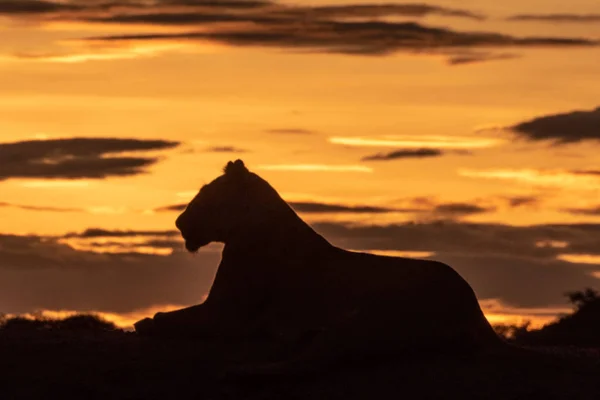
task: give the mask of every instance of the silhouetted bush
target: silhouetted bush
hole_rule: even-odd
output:
[[[76,315],[57,322],[61,329],[68,330],[77,330],[100,331],[113,331],[118,329],[113,323],[105,320],[97,316],[93,315]]]
[[[29,319],[21,317],[13,317],[5,320],[0,328],[1,330],[6,331],[10,331],[19,330],[21,331],[26,330],[30,331],[37,330],[43,330],[47,328],[47,321],[42,319]]]
[[[531,321],[528,320],[520,325],[512,324],[500,324],[492,325],[496,333],[503,338],[508,341],[516,341],[520,338],[527,334],[530,330]]]
[[[538,330],[534,330],[522,332],[514,337],[514,341],[521,344],[536,345],[570,346],[587,347],[600,347],[600,295],[595,289],[587,288],[581,291],[569,292],[565,294],[574,307],[574,313],[560,317],[557,321],[549,324]]]
[[[600,295],[595,289],[589,288],[584,289],[586,290],[580,291],[568,292],[565,294],[569,299],[569,300],[576,308],[578,310],[596,303],[600,300]]]
[[[104,332],[121,330],[114,325],[114,324],[103,319],[98,316],[89,314],[81,314],[61,319],[52,319],[41,317],[36,317],[32,319],[20,317],[8,318],[0,318],[0,332],[14,331],[27,332],[45,331],[76,332]]]

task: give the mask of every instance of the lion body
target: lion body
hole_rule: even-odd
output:
[[[230,325],[244,321],[236,330],[240,335],[273,337],[285,341],[295,341],[312,331],[332,336],[332,341],[364,356],[369,352],[374,356],[435,347],[451,347],[459,351],[480,349],[497,346],[500,341],[483,314],[473,291],[466,281],[449,266],[438,262],[351,252],[332,246],[310,254],[305,259],[298,257],[291,261],[272,257],[268,260],[254,259],[264,267],[267,262],[272,263],[266,268],[272,272],[268,278],[256,283],[249,283],[251,278],[246,277],[244,302],[239,311],[229,314],[236,319]],[[252,258],[249,254],[245,259],[247,264]],[[208,307],[219,304],[207,302]],[[236,293],[243,293],[238,286]]]

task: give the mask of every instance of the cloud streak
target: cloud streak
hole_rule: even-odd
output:
[[[158,157],[136,157],[120,155],[121,153],[157,151],[169,149],[178,146],[178,142],[159,140],[126,139],[110,138],[70,138],[66,139],[36,140],[8,143],[0,143],[0,181],[13,178],[30,179],[34,178],[51,179],[101,179],[114,176],[129,176],[143,173],[150,166],[159,161]]]
[[[37,0],[0,0],[0,13],[9,16],[17,16],[39,14],[57,13],[63,11],[75,11],[82,10],[82,7],[72,4],[57,2]]]
[[[506,197],[505,199],[512,208],[525,207],[534,207],[540,205],[540,198],[533,196],[515,196],[513,197]]]
[[[462,168],[458,170],[458,174],[465,177],[514,181],[518,183],[531,184],[543,187],[549,187],[570,188],[584,190],[596,190],[600,184],[600,171],[590,170],[562,170],[532,169],[483,169],[479,170]]]
[[[596,206],[598,207],[586,208],[570,208],[564,209],[564,211],[570,213],[570,214],[588,216],[595,216],[600,217],[600,206]]]
[[[109,237],[113,238],[134,237],[138,236],[151,237],[162,237],[166,236],[173,237],[173,236],[177,237],[180,235],[178,231],[174,230],[150,231],[128,230],[108,230],[97,228],[89,228],[82,232],[74,232],[66,234],[62,238],[101,238]]]
[[[207,152],[220,153],[245,153],[248,151],[234,146],[214,146],[206,149]]]
[[[434,215],[438,215],[448,217],[459,217],[478,214],[496,211],[494,207],[485,207],[474,204],[466,203],[447,203],[436,206],[433,211]]]
[[[438,157],[442,156],[444,152],[438,149],[424,148],[419,149],[406,149],[385,153],[377,153],[372,155],[366,156],[361,159],[363,161],[387,161],[400,159],[415,158],[427,158]]]
[[[270,129],[266,131],[267,133],[281,135],[309,135],[314,134],[314,132],[310,130],[298,128],[281,128],[277,129]]]
[[[497,54],[488,52],[477,52],[473,51],[471,52],[467,52],[463,54],[458,53],[449,57],[448,62],[449,65],[465,65],[478,63],[490,61],[503,60],[508,60],[518,58],[521,56],[517,54],[505,53],[501,53]]]
[[[306,8],[298,8],[291,13],[315,17],[320,19],[343,18],[377,18],[390,16],[424,17],[430,15],[434,15],[463,18],[475,20],[483,20],[487,18],[484,15],[465,10],[448,8],[444,7],[425,4],[405,4],[357,4],[326,6],[321,6]]]
[[[600,14],[519,14],[506,18],[510,21],[529,22],[539,22],[562,23],[589,23],[600,22]]]
[[[0,208],[15,208],[24,210],[29,211],[38,211],[43,212],[47,211],[52,212],[84,212],[85,210],[78,208],[66,208],[62,207],[42,206],[38,206],[18,204],[11,203],[5,202],[0,202]]]
[[[557,259],[563,260],[571,263],[584,264],[600,265],[600,254],[561,254],[557,256]],[[592,273],[593,276],[596,273]]]
[[[185,210],[187,206],[187,203],[183,204],[175,204],[166,206],[158,207],[151,211],[158,212],[181,212]]]
[[[398,202],[394,205],[386,206],[382,205],[350,204],[331,202],[301,201],[287,201],[288,205],[298,213],[303,214],[321,214],[325,215],[344,214],[392,214],[399,213],[412,215],[422,220],[458,219],[472,215],[492,212],[496,211],[497,206],[479,204],[478,202],[438,202],[428,199],[414,198]],[[157,212],[182,212],[187,206],[187,204],[181,203],[154,208],[152,211]],[[506,198],[503,203],[510,202]],[[510,207],[515,207],[509,204]]]
[[[334,204],[311,202],[287,202],[296,212],[303,213],[311,213],[315,214],[324,213],[381,213],[400,212],[401,210],[390,208],[377,206],[357,205],[350,205]]]
[[[360,205],[351,205],[305,201],[288,201],[288,205],[294,209],[297,213],[314,214],[345,213],[380,213],[403,212],[415,212],[420,210],[412,209],[400,209],[380,206]],[[184,211],[188,204],[175,204],[156,208],[152,211],[159,212],[180,212]]]
[[[75,51],[71,48],[65,52],[49,53],[45,52],[39,53],[31,53],[21,52],[17,54],[9,55],[0,55],[0,61],[5,62],[32,62],[66,64],[75,64],[94,61],[131,60],[143,57],[151,57],[172,52],[192,52],[195,48],[189,44],[179,43],[141,43],[125,46],[101,46],[91,49],[84,49],[79,51]]]
[[[329,137],[329,143],[359,147],[384,147],[410,149],[473,149],[493,147],[502,144],[503,140],[495,138],[468,137],[458,136],[414,135],[390,135],[378,137]]]

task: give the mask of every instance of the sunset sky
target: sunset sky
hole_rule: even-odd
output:
[[[323,0],[272,2],[268,0],[0,0],[0,313],[16,314],[44,311],[50,316],[79,311],[96,311],[123,325],[163,309],[174,309],[203,301],[221,255],[214,244],[194,255],[185,252],[173,220],[201,186],[218,176],[227,161],[241,158],[252,171],[269,181],[300,215],[331,242],[348,249],[435,259],[449,263],[471,283],[492,322],[535,320],[538,324],[569,310],[563,292],[600,286],[600,4],[595,0],[458,1],[446,0],[424,3]]]

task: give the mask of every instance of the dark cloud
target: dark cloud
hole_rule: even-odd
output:
[[[531,120],[520,123],[510,128],[518,135],[529,140],[548,140],[564,144],[578,142],[586,140],[600,140],[600,107],[593,110],[587,111],[575,111],[538,117]]]
[[[596,169],[585,169],[581,170],[570,170],[569,172],[575,175],[594,176],[600,176],[600,170]]]
[[[249,19],[242,15],[233,15],[214,13],[204,13],[151,13],[129,14],[117,15],[105,17],[92,17],[85,19],[89,22],[97,22],[123,24],[140,24],[169,25],[179,26],[186,25],[191,25],[210,24],[224,22],[243,22]]]
[[[564,23],[583,23],[600,22],[600,14],[519,14],[507,18],[507,20],[514,21],[534,21],[541,22]]]
[[[26,205],[4,202],[0,202],[0,208],[6,207],[11,208],[15,208],[30,211],[38,211],[61,212],[84,212],[85,210],[78,208],[53,207],[51,206],[38,206]]]
[[[209,152],[224,153],[244,153],[248,151],[243,149],[242,149],[232,146],[215,146],[213,147],[209,147],[209,148],[205,150]]]
[[[279,129],[271,129],[267,130],[268,133],[286,135],[310,135],[314,133],[314,132],[309,130],[296,128],[283,128]]]
[[[25,236],[0,235],[0,296],[1,312],[22,313],[42,309],[86,311],[100,311],[124,313],[164,304],[186,305],[197,304],[209,290],[221,253],[214,251],[204,251],[192,256],[184,251],[182,244],[173,242],[174,251],[171,255],[165,256],[138,253],[134,251],[122,254],[99,253],[77,250],[52,238]],[[165,243],[156,242],[160,246],[169,246]]]
[[[599,216],[600,218],[600,206],[596,206],[598,207],[586,208],[568,208],[564,209],[564,211],[574,215],[595,216]]]
[[[173,6],[182,6],[202,8],[216,8],[239,9],[244,9],[259,8],[272,5],[273,2],[265,0],[192,0],[156,0],[154,6],[170,5]]]
[[[482,15],[463,10],[452,9],[424,4],[380,4],[376,5],[364,4],[324,6],[311,7],[274,5],[274,3],[251,3],[241,2],[237,3],[215,2],[210,4],[211,8],[207,10],[188,10],[188,12],[181,13],[166,11],[118,14],[97,18],[89,18],[88,21],[96,22],[115,23],[168,25],[194,25],[224,22],[247,22],[264,23],[333,20],[352,18],[366,19],[397,16],[404,17],[420,18],[429,15],[437,15],[482,20],[486,18]],[[252,13],[240,13],[231,11],[240,8],[251,9]],[[207,7],[209,3],[199,2],[194,4],[203,7]]]
[[[410,200],[411,207],[393,207],[362,205],[354,205],[305,201],[289,201],[288,205],[298,213],[311,214],[343,213],[366,214],[398,213],[417,214],[422,217],[437,218],[458,218],[464,216],[495,211],[495,207],[489,207],[483,206],[473,203],[437,203],[431,199],[427,198],[415,198]],[[183,212],[188,205],[182,203],[159,207],[154,209],[155,212]],[[527,199],[522,199],[523,203]]]
[[[287,202],[296,212],[303,213],[381,213],[400,212],[401,210],[391,208],[374,206],[368,206],[364,205],[360,206],[352,206],[346,205],[311,202]]]
[[[108,230],[96,228],[91,228],[81,232],[74,232],[66,234],[61,238],[86,238],[115,237],[121,238],[128,237],[140,237],[138,236],[151,237],[179,236],[179,232],[175,230],[151,231],[122,230]]]
[[[63,11],[70,11],[79,10],[82,8],[74,4],[35,0],[0,0],[0,14],[13,15],[31,14],[52,13]]]
[[[11,14],[44,13],[54,13],[59,18],[64,11],[71,11],[64,18],[81,18],[94,22],[132,23],[178,25],[198,24],[216,22],[245,21],[258,18],[267,11],[268,20],[294,21],[326,19],[400,17],[419,18],[432,15],[482,20],[486,17],[470,11],[425,4],[362,4],[319,6],[284,5],[269,1],[253,0],[227,0],[179,1],[159,0],[152,2],[133,1],[113,2],[91,1],[72,1],[68,3],[56,1],[20,0],[0,0],[0,13]]]
[[[312,202],[296,202],[292,201],[287,203],[297,212],[302,213],[312,213],[316,214],[321,213],[380,213],[403,212],[416,212],[421,210],[413,209],[403,209],[383,207],[362,205],[358,206],[354,206],[339,204]],[[155,212],[182,212],[187,206],[187,204],[175,204],[170,206],[159,207],[154,209]]]
[[[448,59],[448,64],[453,65],[462,65],[479,63],[483,62],[501,60],[505,60],[518,58],[521,56],[516,54],[500,53],[501,54],[478,52],[472,52],[470,53],[458,54],[450,56]]]
[[[423,4],[351,4],[347,5],[321,6],[304,8],[298,7],[287,12],[295,16],[332,19],[335,18],[376,18],[394,16],[417,17],[424,17],[430,15],[435,15],[466,18],[476,20],[485,20],[484,15],[464,10],[448,8],[438,6]]]
[[[491,212],[495,211],[495,208],[487,207],[483,207],[475,204],[465,203],[447,203],[438,205],[434,208],[433,213],[445,216],[452,217],[457,217]]]
[[[65,1],[22,0],[0,0],[0,13],[9,16],[38,15],[47,14],[55,20],[82,20],[110,22],[144,22],[143,15],[147,17],[146,23],[164,23],[160,16],[164,16],[165,24],[169,24],[169,13],[182,8],[187,9],[188,15],[194,15],[194,10],[247,10],[269,6],[272,2],[257,0],[209,0],[199,1],[195,0],[183,1],[157,0],[153,2],[126,0],[118,2],[110,1],[77,0]],[[126,20],[128,14],[132,17],[130,21]],[[161,10],[161,12],[153,12],[153,10]],[[186,23],[185,18],[180,23]]]
[[[425,4],[364,4],[313,6],[288,5],[265,1],[163,1],[150,2],[134,1],[120,3],[86,2],[44,2],[45,7],[57,7],[54,12],[48,11],[42,20],[69,22],[112,23],[122,25],[137,25],[174,26],[191,29],[189,32],[116,35],[87,38],[88,43],[102,42],[106,45],[122,41],[147,41],[162,40],[214,42],[232,46],[257,46],[302,51],[380,56],[398,52],[407,52],[443,55],[454,65],[510,58],[516,55],[496,54],[495,50],[501,48],[597,46],[599,41],[584,38],[544,37],[518,37],[488,32],[460,32],[445,28],[426,27],[411,21],[383,21],[388,17],[404,17],[410,20],[430,15],[466,18],[476,20],[485,19],[482,15],[470,11]],[[18,57],[35,59],[40,57],[30,55]]]
[[[296,24],[281,24],[275,23],[257,24],[244,28],[229,28],[210,31],[198,31],[179,33],[165,33],[103,36],[87,38],[89,42],[104,42],[170,40],[208,40],[232,46],[256,46],[310,50],[320,52],[366,55],[384,55],[402,51],[449,55],[450,49],[461,53],[466,49],[516,47],[549,47],[598,46],[598,41],[579,38],[563,38],[539,37],[521,38],[494,33],[476,32],[459,32],[448,29],[427,27],[413,22],[396,22],[370,21],[364,22],[317,21],[303,23],[301,30]]]
[[[0,143],[0,181],[12,178],[76,179],[83,178],[104,178],[112,176],[126,176],[139,174],[144,172],[145,168],[157,162],[159,158],[153,157],[135,157],[118,155],[122,153],[162,150],[179,146],[178,142],[159,140],[152,140],[105,138],[71,138],[67,139],[36,140],[7,143]]]
[[[444,155],[443,151],[438,149],[424,148],[419,149],[406,149],[398,150],[386,153],[379,153],[363,157],[361,161],[386,161],[399,159],[414,158],[425,158],[438,157]]]
[[[187,202],[186,204],[177,204],[160,207],[154,209],[153,211],[158,212],[181,212],[185,210],[187,206]]]
[[[533,196],[517,196],[513,197],[509,197],[505,198],[508,202],[509,206],[515,208],[526,206],[534,206],[539,205],[540,201],[541,200],[537,197]]]
[[[220,246],[213,246],[193,255],[185,253],[180,239],[175,231],[114,231],[91,229],[85,232],[64,237],[0,235],[0,311],[12,313],[30,312],[36,309],[56,309],[84,311],[127,312],[164,304],[197,304],[209,290],[220,258]],[[378,250],[435,252],[435,258],[450,264],[472,284],[480,299],[496,298],[512,306],[537,307],[560,304],[564,301],[562,293],[588,286],[599,287],[600,281],[590,276],[599,266],[564,262],[556,259],[557,255],[564,253],[596,254],[600,246],[600,224],[544,225],[521,227],[496,224],[473,224],[454,222],[430,223],[412,223],[381,226],[362,226],[354,224],[328,223],[314,224],[315,229],[334,244],[345,248],[365,251]],[[131,247],[131,251],[121,254],[100,253],[75,249],[67,244],[77,240],[90,241],[99,237],[112,239],[99,245]],[[143,246],[174,249],[170,255],[154,255],[137,252],[127,239],[134,237],[147,239]],[[568,244],[563,249],[539,242],[563,241]]]
[[[313,225],[317,231],[341,247],[365,251],[373,250],[422,251],[435,252],[435,259],[449,263],[472,284],[480,299],[497,298],[511,305],[526,307],[540,307],[564,302],[562,292],[587,286],[600,287],[600,282],[590,275],[600,267],[588,264],[575,264],[555,259],[557,255],[565,253],[597,254],[600,247],[600,225],[590,224],[568,225],[544,225],[521,227],[495,224],[477,224],[446,221],[429,223],[412,223],[382,226],[361,226],[336,223],[318,223]],[[565,248],[539,245],[549,241],[563,241],[569,244]]]

